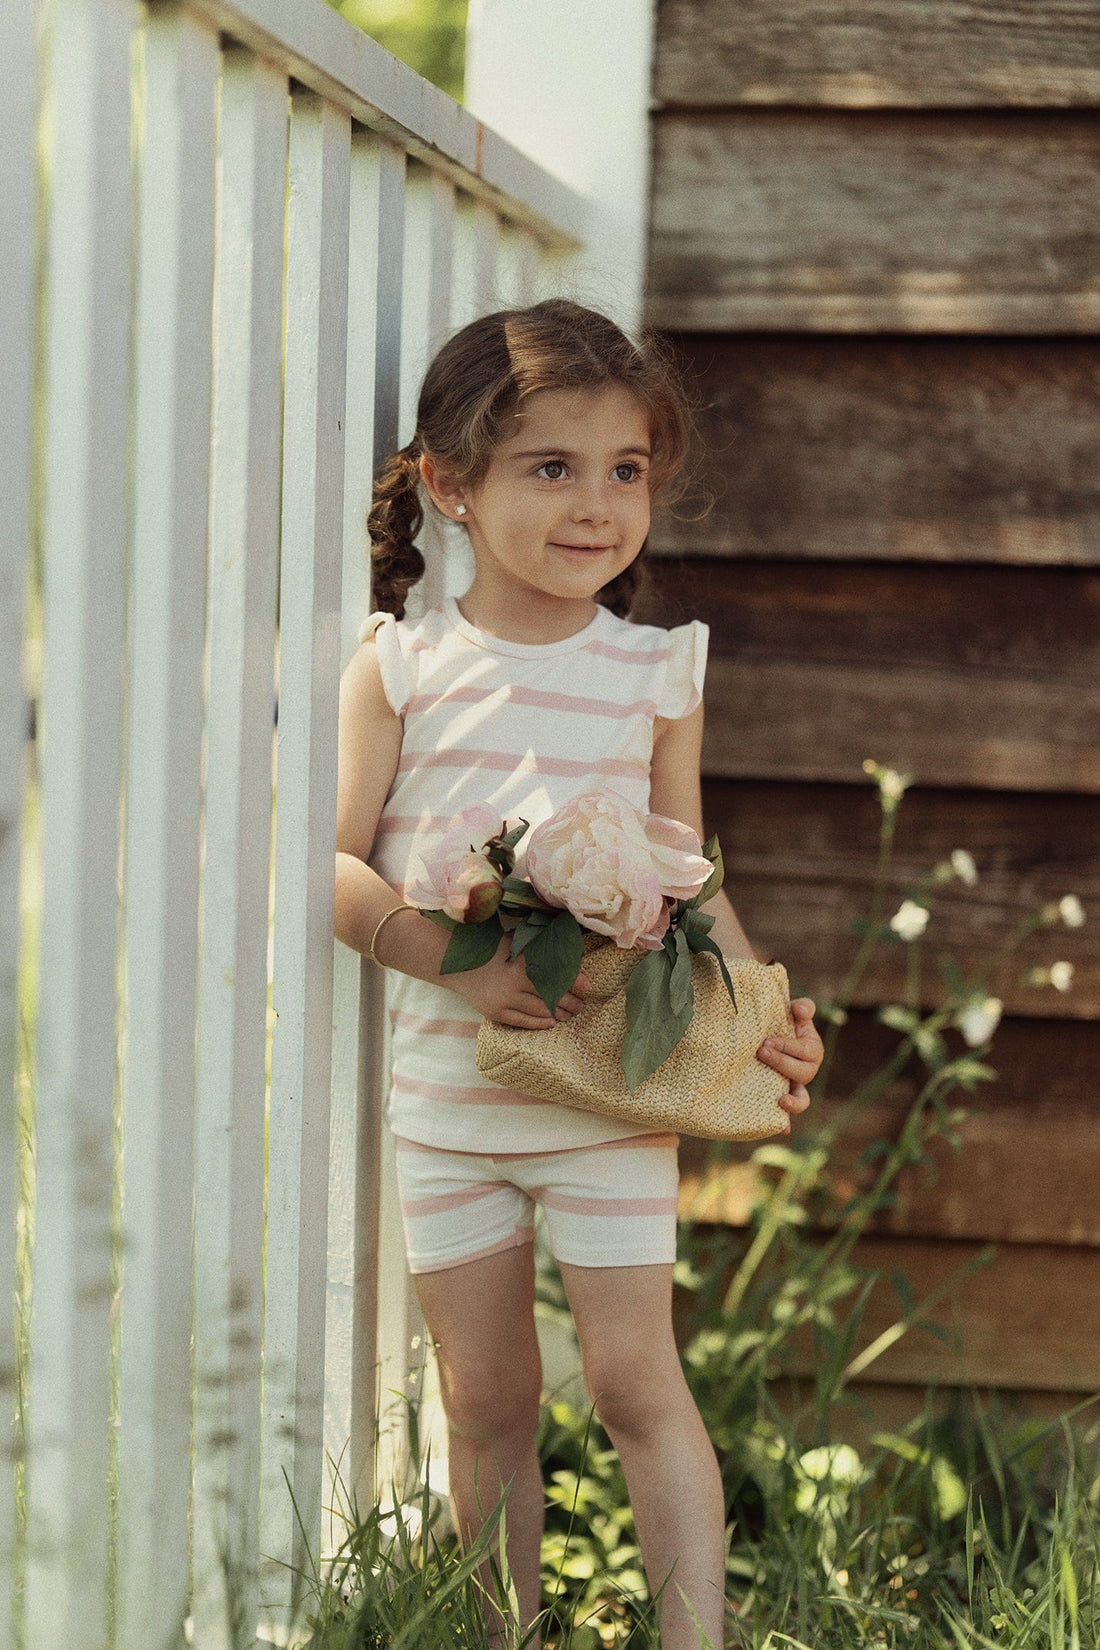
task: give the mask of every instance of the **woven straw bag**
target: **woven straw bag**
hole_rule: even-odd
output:
[[[548,1030],[524,1030],[484,1020],[478,1033],[476,1059],[479,1071],[498,1085],[548,1100],[651,1127],[712,1139],[753,1140],[787,1132],[790,1118],[777,1102],[790,1088],[786,1079],[755,1057],[766,1036],[794,1034],[787,973],[781,962],[764,964],[754,959],[726,959],[738,1005],[735,1013],[716,958],[704,952],[691,956],[695,1011],[683,1038],[656,1071],[630,1094],[620,1065],[626,1027],[625,987],[632,971],[644,953],[586,936],[584,971],[591,982],[582,1012]]]

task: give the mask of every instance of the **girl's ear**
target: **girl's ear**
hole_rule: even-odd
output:
[[[419,463],[421,477],[433,503],[449,518],[459,519],[466,514],[465,490],[452,474],[442,467],[429,454],[422,454]]]

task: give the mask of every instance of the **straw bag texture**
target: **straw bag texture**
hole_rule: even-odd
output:
[[[711,1139],[754,1140],[786,1132],[790,1120],[777,1101],[789,1088],[787,1080],[755,1057],[765,1036],[794,1034],[786,970],[781,963],[764,964],[754,959],[726,959],[739,1005],[735,1014],[715,956],[702,952],[691,956],[695,1010],[685,1035],[662,1064],[631,1095],[621,1070],[621,1052],[626,1029],[625,987],[643,952],[618,948],[611,940],[591,945],[587,936],[583,968],[591,983],[582,1012],[549,1030],[526,1030],[483,1021],[477,1038],[476,1061],[481,1073],[502,1087],[622,1120]]]

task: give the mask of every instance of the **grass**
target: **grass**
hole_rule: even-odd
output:
[[[856,1241],[892,1203],[899,1176],[927,1162],[936,1143],[958,1144],[963,1099],[996,1075],[987,1061],[1000,1004],[992,994],[1019,944],[1062,921],[1076,927],[1082,915],[1072,898],[1023,914],[990,959],[966,973],[947,960],[938,1006],[924,1011],[919,947],[939,888],[967,872],[967,856],[953,856],[904,889],[909,938],[885,915],[890,854],[904,777],[870,765],[883,804],[879,865],[869,915],[854,922],[857,954],[834,1000],[819,1002],[827,1059],[814,1087],[823,1093],[846,1012],[877,945],[907,946],[905,1001],[882,1005],[878,1018],[898,1035],[894,1049],[821,1125],[802,1126],[789,1142],[764,1144],[752,1154],[762,1193],[743,1230],[685,1222],[676,1274],[684,1367],[722,1465],[728,1522],[726,1645],[741,1650],[834,1649],[876,1644],[930,1650],[1010,1646],[1030,1650],[1073,1650],[1100,1645],[1100,1422],[1089,1402],[1070,1418],[1044,1426],[978,1394],[930,1395],[905,1426],[851,1443],[854,1384],[916,1326],[946,1334],[934,1321],[938,1298],[915,1301],[904,1279],[894,1280],[900,1308],[894,1322],[870,1341],[860,1328],[874,1276],[861,1265]],[[507,1520],[507,1500],[493,1511],[477,1549],[461,1553],[424,1479],[366,1512],[347,1511],[346,1538],[334,1561],[302,1578],[308,1602],[303,1635],[313,1650],[488,1650],[485,1596],[478,1569]],[[558,1400],[545,1408],[540,1441],[547,1492],[543,1627],[548,1650],[654,1650],[658,1636],[620,1466],[595,1416]],[[17,1291],[17,1453],[23,1433],[34,1202],[33,1065],[37,928],[37,791],[28,785],[18,1091],[20,1204]],[[837,1171],[847,1128],[903,1074],[913,1079],[913,1102],[897,1133],[866,1151],[862,1186]],[[17,1458],[17,1587],[25,1555],[24,1467]],[[551,1269],[541,1277],[541,1311],[565,1315],[560,1282]],[[798,1344],[812,1346],[812,1382],[788,1382]],[[1024,984],[1057,986],[1068,965],[1025,970]],[[490,1590],[507,1603],[509,1582],[497,1565]]]
[[[833,1650],[883,1645],[904,1650],[1073,1650],[1100,1645],[1100,1402],[1091,1398],[1052,1424],[1012,1413],[995,1394],[930,1392],[906,1425],[853,1444],[852,1409],[862,1403],[855,1383],[916,1326],[951,1339],[934,1317],[940,1295],[917,1302],[904,1278],[894,1280],[900,1308],[894,1322],[872,1339],[859,1332],[876,1275],[860,1265],[857,1240],[893,1201],[899,1176],[928,1162],[937,1141],[958,1147],[964,1111],[955,1102],[997,1075],[987,1062],[1001,1001],[991,995],[1019,946],[1044,929],[1082,920],[1073,898],[1023,914],[985,963],[965,973],[946,959],[940,1005],[922,1010],[920,943],[940,886],[974,877],[973,861],[961,851],[904,889],[903,905],[887,920],[887,873],[905,776],[866,763],[879,788],[882,822],[878,871],[868,916],[855,921],[856,955],[836,999],[818,1005],[826,1030],[826,1060],[815,1086],[822,1093],[848,1007],[877,946],[906,946],[906,1001],[882,1006],[878,1019],[898,1033],[896,1046],[822,1126],[802,1127],[790,1142],[765,1144],[752,1155],[764,1190],[743,1231],[684,1223],[677,1272],[684,1369],[721,1462],[728,1521],[726,1646],[742,1650]],[[548,1650],[654,1650],[658,1639],[620,1465],[594,1415],[558,1401],[544,1412],[540,1445],[547,1491],[543,1626]],[[479,1648],[487,1642],[473,1554],[462,1555],[439,1521],[440,1504],[424,1489],[350,1522],[333,1581],[315,1573],[310,1645],[316,1650],[404,1645],[425,1629],[428,1598],[446,1599],[447,1644]],[[861,1190],[836,1171],[845,1130],[904,1073],[916,1076],[914,1100],[896,1135],[868,1149]],[[552,1269],[541,1278],[542,1311],[565,1314],[564,1295]],[[798,1344],[812,1347],[812,1382],[787,1381]],[[1066,977],[1032,965],[1023,981],[1040,987]],[[988,1247],[964,1271],[993,1259]]]

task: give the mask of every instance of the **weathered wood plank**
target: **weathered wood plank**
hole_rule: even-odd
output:
[[[1100,561],[1100,466],[1096,463],[1100,389],[1100,343],[1091,339],[763,336],[683,337],[676,340],[686,378],[699,399],[700,495],[656,520],[650,546],[659,553],[816,558],[1094,565]],[[699,511],[705,494],[714,501],[709,513]]]
[[[1089,918],[1076,930],[1057,925],[1033,935],[988,979],[992,992],[1003,999],[1006,1013],[1032,1018],[1094,1019],[1100,1012],[1100,968],[1094,931],[1100,904],[1100,805],[1095,798],[918,789],[907,792],[899,817],[888,886],[894,900],[956,847],[966,847],[975,857],[980,880],[969,888],[957,881],[939,888],[922,946],[926,978],[922,999],[930,1005],[942,1001],[938,957],[952,954],[974,971],[999,947],[1024,913],[1077,892]],[[813,995],[836,993],[856,954],[852,919],[869,911],[878,848],[880,812],[874,787],[709,781],[705,789],[706,828],[719,832],[726,864],[726,888],[752,941],[767,954],[782,957],[797,985]],[[857,1005],[902,1000],[905,987],[905,946],[879,950],[855,997]],[[1024,968],[1069,960],[1075,970],[1070,993],[1018,984]]]
[[[973,1414],[974,1392],[970,1389],[857,1381],[846,1387],[844,1401],[833,1408],[830,1418],[830,1436],[851,1443],[861,1454],[874,1448],[872,1440],[879,1433],[901,1434],[913,1419],[930,1411],[936,1419],[953,1413],[965,1417]],[[995,1417],[999,1409],[1010,1429],[1033,1417],[1050,1426],[1083,1402],[1080,1392],[1002,1388],[977,1394],[985,1409]],[[784,1414],[799,1419],[798,1434],[809,1448],[816,1444],[813,1381],[795,1378],[778,1378],[769,1385],[773,1399]],[[1096,1413],[1093,1405],[1077,1413],[1070,1424],[1080,1432],[1089,1427]]]
[[[962,1146],[958,1155],[940,1141],[931,1149],[932,1169],[910,1167],[898,1178],[898,1205],[878,1219],[877,1230],[883,1234],[1075,1245],[1100,1246],[1100,1207],[1091,1189],[1100,1181],[1100,1121],[1092,1075],[1100,1056],[1100,1023],[1003,1020],[985,1062],[999,1073],[997,1081],[980,1085],[972,1096],[958,1089],[947,1100],[970,1113],[959,1129]],[[708,1158],[707,1142],[684,1139],[681,1145],[681,1214],[700,1220],[742,1225],[763,1190],[764,1176],[751,1162],[751,1145],[730,1146],[728,1165]],[[860,1162],[862,1150],[873,1140],[896,1138],[926,1071],[914,1066],[893,1082],[879,1101],[848,1125],[833,1154],[833,1184],[839,1199],[866,1188],[880,1165]],[[877,1022],[870,1011],[856,1011],[842,1032],[829,1083],[830,1092],[840,1098],[880,1067],[898,1041],[898,1034]],[[834,1116],[836,1101],[815,1100],[809,1119],[821,1123]],[[964,1051],[961,1035],[952,1031],[947,1040],[953,1053]]]
[[[769,0],[742,0],[736,7],[719,0],[663,0],[658,8],[655,93],[662,102],[696,107],[741,104],[823,104],[836,107],[1029,105],[1052,106],[1094,105],[1100,102],[1100,14],[1093,0],[1058,0],[1057,4],[1002,3],[998,0],[865,0],[857,6],[845,0],[785,0],[781,8]]]
[[[131,50],[136,14],[127,0],[59,0],[53,11],[52,97],[65,114],[51,133],[43,545],[44,613],[41,792],[43,891],[36,1066],[36,1192],[31,1363],[34,1396],[28,1410],[27,1561],[22,1635],[28,1645],[105,1642],[110,1581],[108,1492],[114,1268],[113,1207],[117,1016],[118,867],[123,665],[125,655],[131,332]]]
[[[743,110],[722,116],[663,115],[656,120],[648,319],[685,330],[798,329],[831,331],[1090,332],[1100,326],[1100,130],[1090,115],[1030,112],[894,114]]]
[[[956,1352],[918,1326],[866,1368],[868,1377],[878,1382],[935,1383],[1094,1393],[1100,1386],[1100,1249],[1011,1244],[1002,1246],[992,1263],[958,1284],[930,1315],[962,1338],[962,1352]],[[868,1238],[859,1244],[853,1257],[857,1265],[881,1272],[883,1281],[874,1286],[854,1349],[856,1355],[899,1318],[901,1308],[888,1280],[899,1269],[907,1276],[918,1302],[953,1278],[980,1251],[980,1244],[919,1239]],[[805,1339],[797,1348],[791,1369],[798,1375],[811,1375],[816,1364],[812,1346]]]
[[[884,564],[862,566],[721,561],[654,562],[650,590],[639,600],[639,613],[670,623],[682,617],[704,617],[712,628],[704,770],[713,776],[829,780],[856,780],[868,755],[912,773],[923,784],[1026,790],[1100,791],[1100,627],[1100,578],[1093,571],[922,567]]]
[[[891,1278],[900,1271],[907,1279],[918,1303],[942,1288],[946,1292],[929,1311],[929,1318],[950,1331],[962,1346],[949,1346],[918,1324],[864,1368],[855,1388],[928,1385],[1001,1388],[1056,1394],[1059,1409],[1075,1401],[1071,1394],[1094,1393],[1100,1386],[1100,1249],[1023,1244],[1002,1244],[992,1260],[964,1279],[961,1271],[976,1259],[984,1244],[913,1238],[869,1237],[859,1240],[852,1257],[855,1265],[880,1276],[870,1295],[852,1353],[856,1356],[903,1315]],[[785,1374],[798,1378],[812,1377],[818,1364],[811,1335],[798,1330],[791,1337]],[[684,1338],[690,1305],[681,1295],[675,1304],[679,1335]],[[837,1302],[837,1315],[843,1315],[855,1296]],[[777,1370],[780,1394],[785,1381]]]

